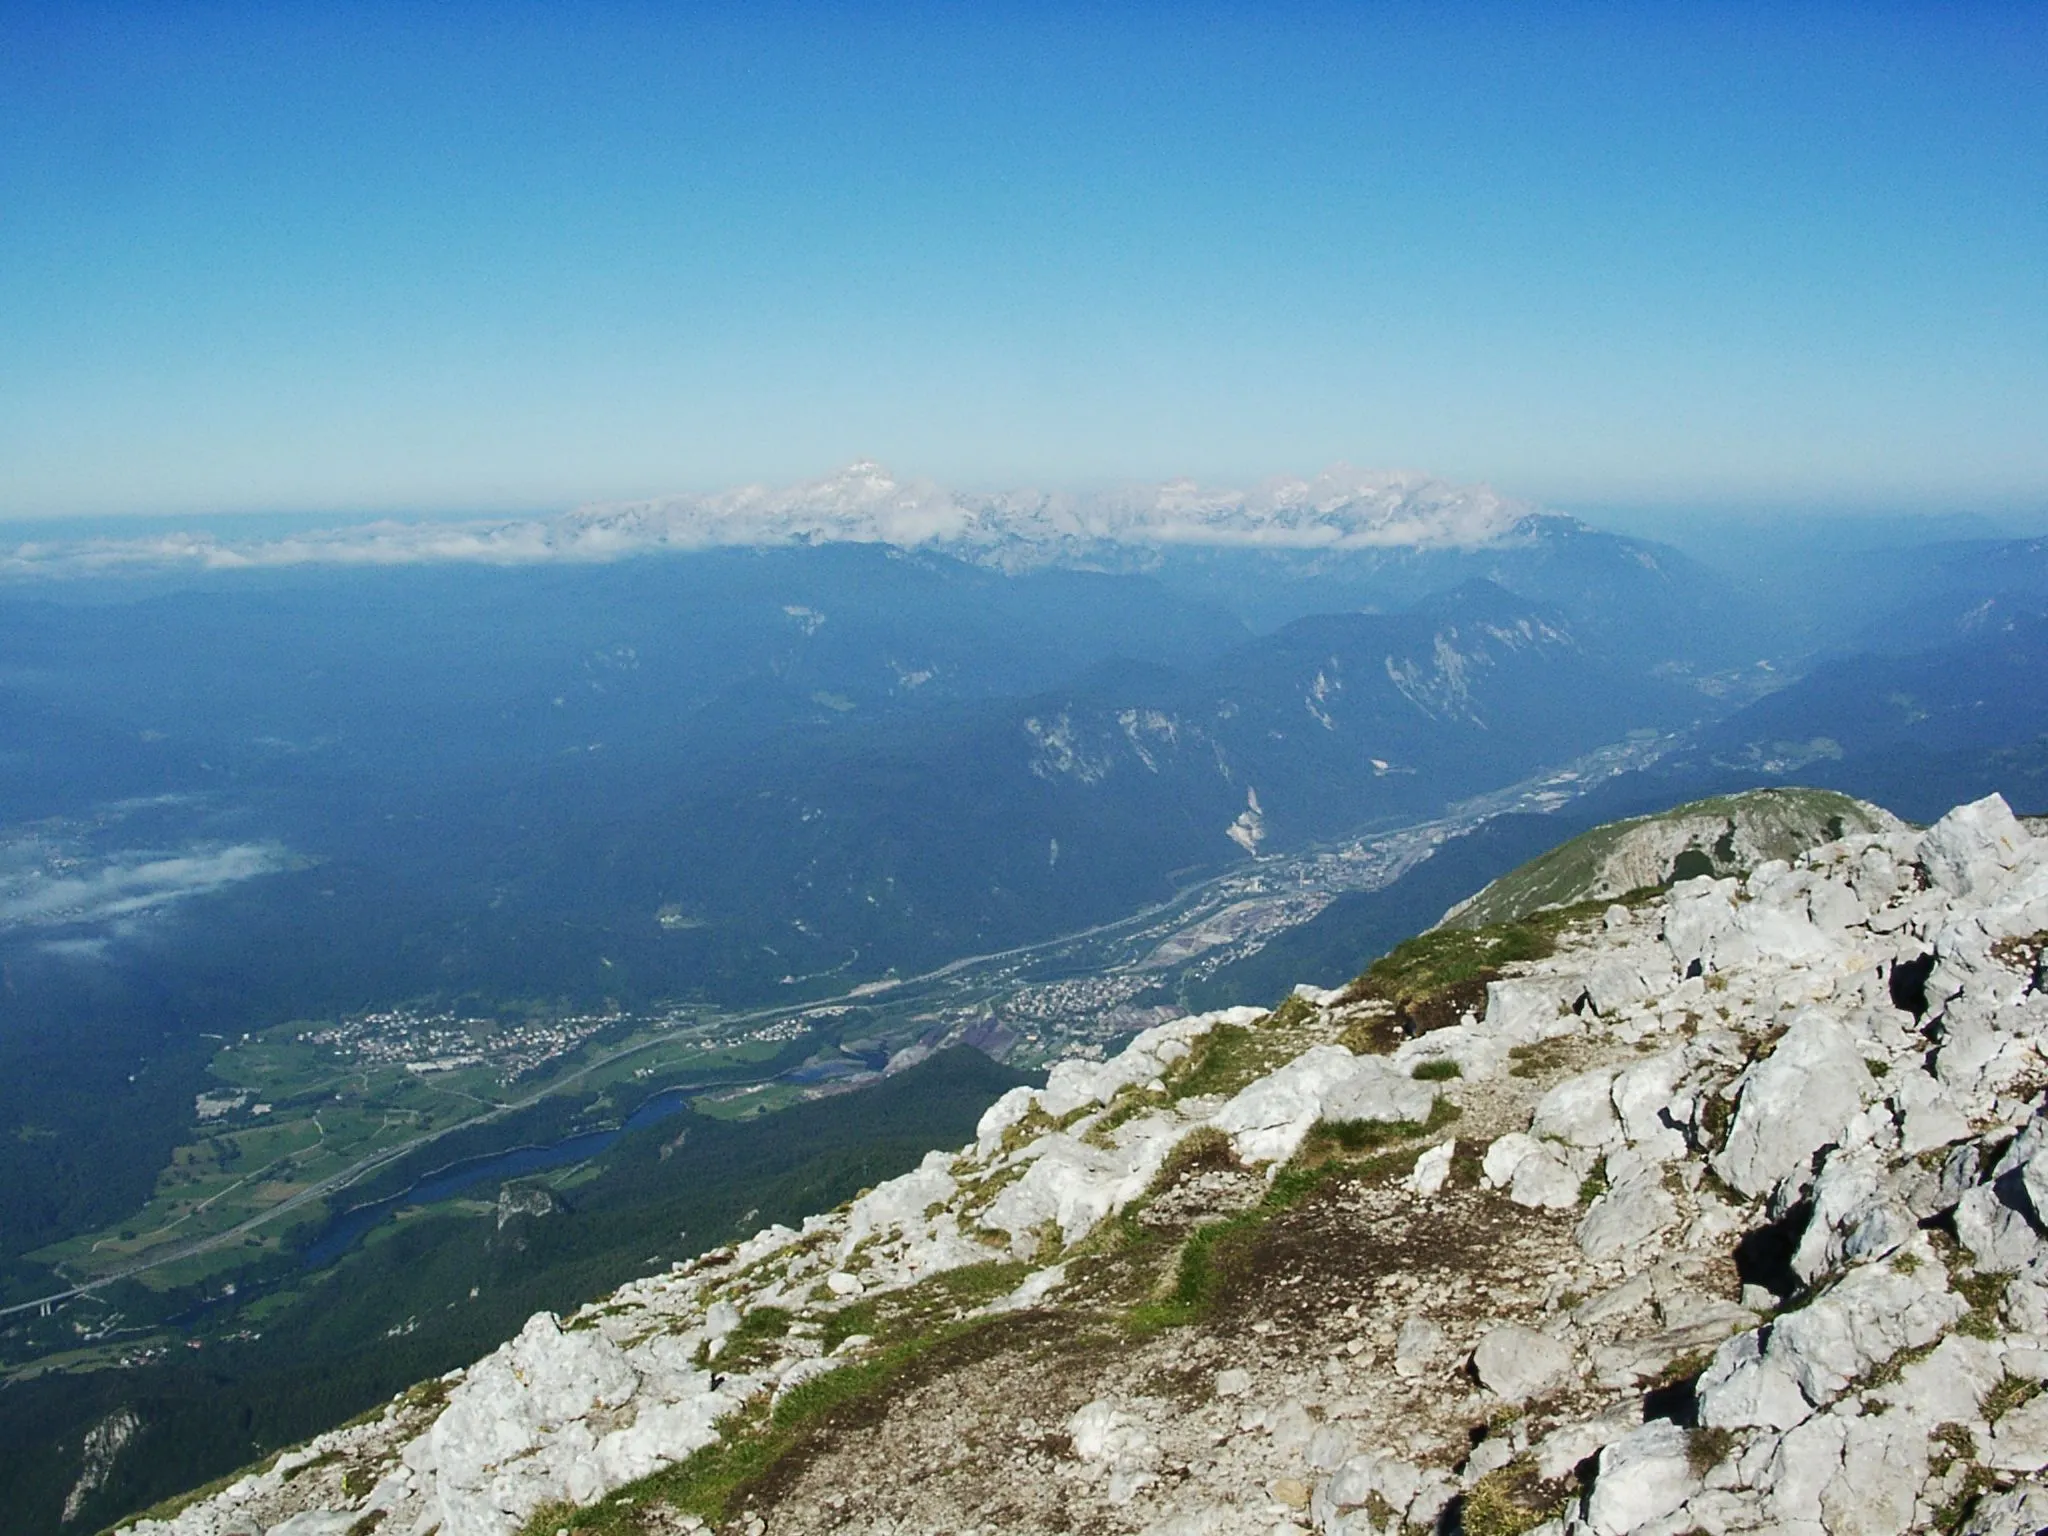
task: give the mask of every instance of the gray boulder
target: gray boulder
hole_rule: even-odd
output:
[[[1597,1475],[1585,1508],[1585,1525],[1600,1536],[1623,1536],[1681,1509],[1700,1484],[1692,1468],[1688,1431],[1669,1421],[1656,1419],[1600,1451]]]
[[[1713,1161],[1716,1172],[1739,1191],[1755,1198],[1788,1176],[1804,1172],[1814,1152],[1836,1140],[1876,1087],[1847,1028],[1827,1013],[1811,1009],[1798,1016],[1770,1057],[1752,1068],[1742,1088],[1726,1147]]]
[[[1529,1133],[1539,1138],[1559,1141],[1582,1148],[1598,1148],[1616,1137],[1621,1127],[1612,1100],[1613,1068],[1590,1071],[1557,1084],[1539,1099],[1533,1112]]]
[[[1984,1458],[1986,1465],[2001,1471],[2037,1473],[2048,1467],[2048,1398],[2037,1397],[2007,1413],[1999,1420]]]
[[[1578,1227],[1577,1238],[1581,1250],[1588,1258],[1598,1262],[1627,1252],[1674,1225],[1678,1214],[1674,1199],[1665,1186],[1661,1170],[1651,1166],[1628,1177],[1597,1198]]]
[[[2044,1246],[2028,1217],[2015,1207],[2019,1192],[2007,1188],[2017,1182],[2010,1174],[2003,1180],[1976,1186],[1965,1193],[1955,1208],[1954,1220],[1958,1238],[1970,1252],[1978,1268],[1991,1273],[2012,1273],[2026,1268]]]
[[[1791,1263],[1796,1274],[1808,1284],[1849,1264],[1879,1258],[1897,1249],[1910,1238],[1917,1224],[1892,1192],[1884,1159],[1869,1147],[1830,1155],[1816,1182],[1812,1198],[1813,1212]]]
[[[1793,1428],[1836,1397],[1854,1381],[1903,1350],[1932,1344],[1968,1310],[1964,1302],[1946,1289],[1942,1269],[1923,1236],[1907,1247],[1914,1261],[1907,1273],[1882,1262],[1855,1269],[1814,1303],[1781,1317],[1767,1332],[1748,1332],[1723,1344],[1698,1384],[1699,1422],[1711,1426]]]
[[[1580,1187],[1591,1159],[1583,1167],[1576,1164],[1572,1150],[1519,1132],[1497,1138],[1485,1155],[1481,1167],[1488,1186],[1506,1189],[1512,1201],[1529,1208],[1565,1210],[1577,1206]]]
[[[1565,1384],[1572,1377],[1573,1353],[1563,1342],[1520,1324],[1508,1324],[1489,1332],[1474,1350],[1472,1361],[1475,1374],[1483,1385],[1507,1401],[1517,1403],[1532,1399]]]
[[[1954,895],[1968,896],[1995,886],[2014,868],[2033,839],[2000,795],[1996,794],[1952,810],[1929,829],[1920,842],[1920,861],[1933,885]]]
[[[1893,1414],[1857,1418],[1823,1415],[1783,1435],[1758,1484],[1766,1519],[1781,1529],[1822,1529],[1830,1536],[1893,1536],[1912,1527],[1916,1502],[1927,1475],[1927,1437],[1923,1425]]]
[[[1321,1118],[1332,1121],[1364,1121],[1385,1123],[1426,1121],[1438,1095],[1433,1083],[1420,1081],[1377,1057],[1363,1057],[1351,1074],[1325,1091],[1321,1104]]]

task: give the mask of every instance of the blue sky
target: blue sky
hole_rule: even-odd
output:
[[[1036,5],[27,5],[0,0],[0,517],[129,512],[517,509],[822,473],[857,456],[967,486],[1190,475],[1225,482],[1346,461],[1426,470],[1553,501],[2041,508],[2048,487],[2048,7]]]

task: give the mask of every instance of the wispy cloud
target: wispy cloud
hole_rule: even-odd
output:
[[[287,868],[287,850],[271,843],[244,843],[220,846],[196,846],[174,853],[132,851],[54,870],[41,866],[0,870],[0,928],[71,928],[110,923],[133,917]]]

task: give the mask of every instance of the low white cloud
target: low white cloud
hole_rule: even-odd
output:
[[[43,866],[0,870],[0,928],[68,928],[113,923],[285,869],[289,859],[283,847],[266,842],[194,847],[172,854],[131,852],[111,855],[88,864],[70,863],[58,870]],[[64,940],[75,946],[89,940]]]
[[[177,568],[212,571],[304,565],[381,566],[433,563],[520,564],[608,561],[656,551],[837,542],[936,547],[964,557],[1015,565],[1094,545],[1181,545],[1324,549],[1476,547],[1509,538],[1533,509],[1482,486],[1459,486],[1413,473],[1362,471],[1339,465],[1310,479],[1278,478],[1248,489],[1213,489],[1180,480],[1083,496],[1027,492],[969,495],[920,480],[899,480],[879,465],[861,461],[832,476],[788,487],[747,486],[723,492],[589,506],[549,519],[413,523],[385,521],[268,539],[229,540],[211,534],[176,532],[142,538],[28,542],[0,549],[0,574],[97,574]]]

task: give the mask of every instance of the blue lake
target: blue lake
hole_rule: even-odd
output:
[[[624,1134],[681,1113],[690,1095],[705,1085],[689,1085],[657,1093],[640,1106],[618,1128],[579,1134],[551,1144],[518,1147],[499,1153],[461,1160],[427,1175],[397,1194],[350,1209],[332,1217],[301,1256],[306,1268],[320,1268],[336,1261],[374,1227],[404,1206],[429,1204],[451,1199],[482,1186],[583,1161],[607,1149]]]

